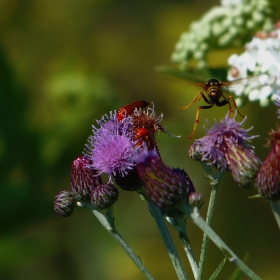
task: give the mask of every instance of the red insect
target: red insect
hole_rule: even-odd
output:
[[[138,140],[140,141],[136,144],[139,146],[141,146],[143,142],[143,141],[147,143],[148,145],[149,139],[149,134],[147,129],[142,127],[138,128],[135,128],[134,131],[135,131],[134,140]]]
[[[143,108],[147,107],[150,103],[146,101],[142,100],[140,100],[135,102],[124,106],[118,109],[117,115],[118,121],[120,121],[127,115],[129,115],[133,113],[136,108]]]

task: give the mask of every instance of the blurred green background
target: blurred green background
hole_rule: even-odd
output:
[[[0,104],[1,108],[0,145],[1,174],[0,219],[0,279],[10,280],[19,279],[38,280],[95,279],[99,280],[112,279],[116,280],[143,279],[142,275],[88,210],[75,211],[71,217],[63,218],[53,213],[53,198],[61,190],[69,189],[71,161],[81,154],[94,121],[105,113],[140,99],[155,102],[157,114],[164,112],[163,124],[167,126],[170,132],[182,136],[179,140],[162,134],[158,138],[162,157],[167,165],[185,168],[205,200],[202,211],[205,216],[210,188],[200,165],[188,158],[187,150],[191,142],[187,139],[192,129],[197,106],[182,112],[177,107],[189,104],[198,90],[179,81],[155,74],[154,67],[158,65],[168,65],[173,48],[181,33],[187,30],[190,23],[220,1],[197,1],[169,0],[137,1],[119,0],[59,0],[55,1],[41,0],[0,0]],[[279,232],[267,202],[262,199],[248,199],[255,191],[242,190],[234,184],[231,175],[227,174],[222,184],[216,209],[213,227],[241,259],[247,251],[250,255],[248,265],[264,279],[277,279],[279,275],[280,247]],[[156,279],[176,279],[170,260],[147,208],[136,193],[120,191],[120,197],[114,208],[117,228],[145,263]],[[269,151],[263,147],[268,130],[276,125],[276,107],[260,108],[258,103],[245,105],[241,111],[248,116],[245,127],[255,126],[251,133],[260,135],[253,143],[259,156],[263,159]],[[227,113],[227,107],[215,108],[201,112],[201,121],[195,137],[203,137],[205,120],[221,119]],[[205,279],[209,277],[224,257],[211,243],[206,266]],[[189,236],[198,257],[202,233],[188,220]],[[232,50],[212,54],[212,66],[224,66]],[[191,271],[174,231],[170,229],[190,279]],[[226,279],[236,267],[227,263],[219,279]],[[279,4],[274,0],[275,11],[279,11]],[[275,22],[279,15],[275,13]]]

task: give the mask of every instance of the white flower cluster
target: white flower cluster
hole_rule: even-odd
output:
[[[192,23],[188,32],[184,32],[177,43],[171,58],[173,62],[179,63],[185,69],[190,59],[196,60],[199,68],[206,67],[206,55],[209,49],[217,49],[229,46],[240,46],[244,44],[244,39],[249,34],[259,29],[268,31],[272,29],[272,23],[269,17],[270,12],[269,5],[267,0],[221,0],[221,6],[214,7],[205,14],[199,21],[195,21]]]
[[[228,73],[228,81],[246,77],[250,75],[262,74],[253,78],[254,79],[248,79],[248,84],[244,87],[237,87],[229,88],[229,90],[234,92],[239,98],[235,100],[241,105],[246,97],[251,101],[259,100],[261,106],[267,106],[272,101],[274,101],[280,89],[280,24],[278,23],[275,30],[269,33],[263,32],[258,32],[251,42],[246,44],[245,47],[246,51],[240,55],[233,54],[229,57],[228,62],[231,67]],[[250,82],[252,80],[255,82]]]

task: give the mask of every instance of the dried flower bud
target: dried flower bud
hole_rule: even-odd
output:
[[[118,186],[124,190],[129,191],[136,191],[140,189],[143,185],[142,181],[141,181],[137,172],[135,168],[131,169],[126,175],[122,176],[121,175],[117,173],[114,177],[116,182]]]
[[[66,190],[60,192],[55,196],[54,203],[54,211],[57,212],[55,213],[64,217],[68,217],[69,216],[73,213],[75,205],[75,200],[73,195],[72,192]]]
[[[169,210],[173,208],[177,205],[184,199],[186,192],[187,187],[186,183],[179,174],[163,164],[163,163],[159,156],[153,152],[146,155],[144,159],[136,166],[139,176],[145,187],[147,194],[150,198],[153,203],[162,210]]]
[[[110,183],[106,183],[108,184],[104,184],[97,186],[99,187],[94,188],[92,192],[91,193],[91,203],[97,208],[101,210],[104,209],[108,208],[114,204],[117,201],[119,193],[117,189]]]
[[[148,107],[146,111],[144,111],[140,108],[136,109],[132,115],[131,114],[132,118],[134,133],[134,140],[138,142],[138,145],[142,145],[144,142],[148,149],[148,150],[152,150],[157,147],[155,137],[158,132],[164,132],[169,134],[170,135],[167,130],[161,123],[161,122],[163,118],[163,114],[159,115],[161,116],[156,116],[156,112],[153,106],[152,107]]]
[[[280,128],[278,125],[276,129],[277,130],[273,130],[269,133],[270,137],[267,142],[267,145],[272,147],[267,157],[263,163],[257,175],[255,182],[256,185],[260,194],[268,199],[275,200],[280,200]]]
[[[72,164],[71,177],[71,188],[74,194],[77,198],[78,199],[89,199],[91,191],[96,187],[102,183],[101,177],[97,175],[97,172],[92,170],[88,166],[90,162],[87,158],[82,156],[75,159]]]

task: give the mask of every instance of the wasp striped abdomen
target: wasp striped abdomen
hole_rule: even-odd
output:
[[[220,83],[217,79],[210,79],[205,85],[205,91],[209,97],[209,98],[213,100],[214,99],[219,99],[221,97],[222,93],[222,91]]]

